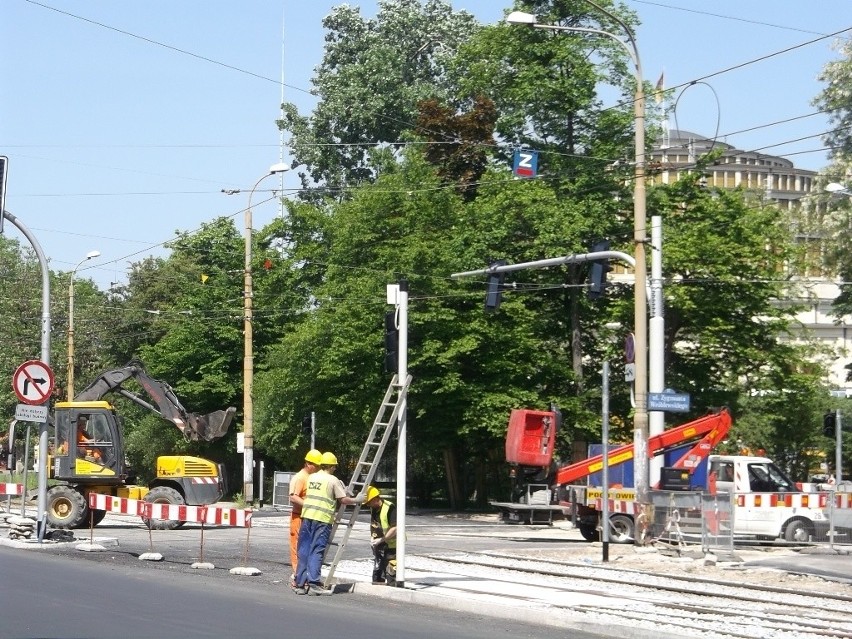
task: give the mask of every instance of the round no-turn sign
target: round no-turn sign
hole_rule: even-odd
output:
[[[47,402],[54,388],[54,373],[46,363],[36,360],[32,360],[21,364],[16,370],[13,376],[13,388],[20,401],[32,405],[39,405]]]

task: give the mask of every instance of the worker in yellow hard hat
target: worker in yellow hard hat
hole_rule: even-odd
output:
[[[388,500],[382,497],[379,490],[373,486],[369,486],[366,492],[364,504],[371,509],[370,535],[374,559],[372,578],[373,584],[381,584],[396,585],[396,536],[397,532],[396,517],[396,506]]]
[[[330,535],[337,508],[342,505],[362,504],[365,496],[351,497],[346,494],[346,488],[341,480],[333,475],[337,467],[337,458],[332,452],[326,452],[321,455],[319,470],[308,477],[306,494],[303,500],[302,511],[302,523],[299,531],[297,569],[294,587],[295,594],[328,595],[332,594],[332,590],[323,588],[321,570],[323,558],[330,539]]]
[[[290,586],[295,588],[295,577],[297,569],[298,554],[297,550],[298,538],[302,520],[301,514],[305,496],[307,491],[307,483],[309,475],[319,470],[322,455],[319,450],[312,449],[305,455],[303,468],[293,477],[289,489],[289,495],[291,510],[289,541],[290,557],[292,572]]]

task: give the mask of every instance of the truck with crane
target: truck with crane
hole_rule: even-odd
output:
[[[559,420],[558,411],[513,410],[510,418],[506,441],[506,456],[513,482],[513,502],[492,502],[506,522],[541,523],[556,517],[571,517],[586,540],[594,540],[598,538],[601,490],[599,486],[578,483],[599,473],[603,466],[603,454],[594,455],[575,463],[556,467],[552,460]],[[724,408],[649,438],[649,455],[665,455],[667,468],[681,469],[692,474],[710,454],[715,446],[725,438],[732,424],[730,413]],[[609,518],[613,541],[626,541],[634,535],[634,513],[615,513]],[[633,460],[634,448],[633,443],[613,448],[608,452],[608,464],[610,468],[628,465]],[[633,501],[634,494],[631,474],[610,486],[620,501]]]
[[[127,398],[175,425],[188,441],[212,441],[222,437],[227,431],[236,411],[233,407],[203,415],[191,413],[185,409],[169,385],[150,376],[139,361],[131,361],[126,366],[106,371],[70,401],[55,403],[52,419],[53,434],[48,461],[48,478],[53,485],[47,490],[47,523],[56,528],[76,528],[98,523],[104,518],[105,511],[89,510],[88,493],[96,493],[160,503],[183,505],[206,505],[220,500],[226,491],[224,466],[199,457],[179,455],[157,457],[155,478],[146,487],[131,483],[131,472],[125,456],[123,423],[114,406],[103,398],[111,393]],[[180,526],[180,522],[167,520],[145,520],[149,528],[172,529]],[[135,381],[151,397],[149,402],[122,385],[129,380]]]
[[[833,517],[836,537],[852,540],[852,491],[795,483],[767,457],[712,454],[714,449],[726,436],[732,424],[730,413],[724,408],[649,438],[649,455],[663,455],[665,460],[659,490],[698,491],[713,495],[730,493],[733,536],[771,540],[779,538],[797,543],[826,537]],[[507,523],[549,523],[555,517],[571,517],[584,538],[590,541],[598,540],[603,496],[602,480],[603,454],[594,454],[580,462],[559,466],[553,464],[552,457],[559,418],[556,411],[515,410],[511,414],[506,441],[506,455],[513,484],[513,502],[492,502]],[[609,478],[608,498],[611,541],[625,543],[634,540],[637,511],[632,473],[633,443],[613,448],[608,452]]]

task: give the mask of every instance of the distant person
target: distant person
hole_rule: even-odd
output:
[[[292,571],[290,585],[293,589],[296,584],[295,579],[298,562],[298,538],[302,520],[301,514],[307,489],[307,483],[308,477],[319,469],[322,456],[320,450],[312,449],[305,455],[303,468],[292,478],[289,489],[289,497],[291,508],[291,513],[289,539],[290,558]]]
[[[364,504],[371,509],[371,520],[370,525],[371,545],[374,557],[374,563],[372,577],[372,584],[379,584],[396,585],[396,536],[397,532],[396,517],[396,506],[388,500],[382,498],[378,489],[370,485],[367,490]]]
[[[327,452],[321,455],[320,469],[308,477],[308,485],[302,508],[302,520],[299,532],[297,570],[294,589],[295,594],[331,595],[334,590],[323,588],[321,570],[324,555],[330,539],[330,535],[338,506],[363,503],[363,496],[353,497],[346,496],[346,489],[342,481],[333,475],[337,467],[337,459],[334,454]]]

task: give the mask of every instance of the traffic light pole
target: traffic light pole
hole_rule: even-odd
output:
[[[529,269],[545,268],[553,266],[558,266],[575,263],[581,263],[599,260],[613,259],[625,262],[635,268],[635,259],[628,254],[618,251],[598,251],[581,254],[575,254],[557,258],[552,258],[530,262],[503,265],[496,262],[484,269],[455,273],[451,274],[451,278],[456,279],[478,275],[490,275]]]
[[[840,486],[842,478],[842,454],[842,418],[840,409],[836,410],[835,433],[835,486]]]
[[[407,400],[404,396],[399,403],[397,422],[398,431],[397,472],[397,505],[396,587],[405,587],[406,551],[407,471]],[[395,305],[398,322],[397,347],[397,372],[398,380],[406,380],[408,375],[407,341],[408,335],[408,296],[409,282],[401,279],[397,285],[387,285],[387,303]]]

